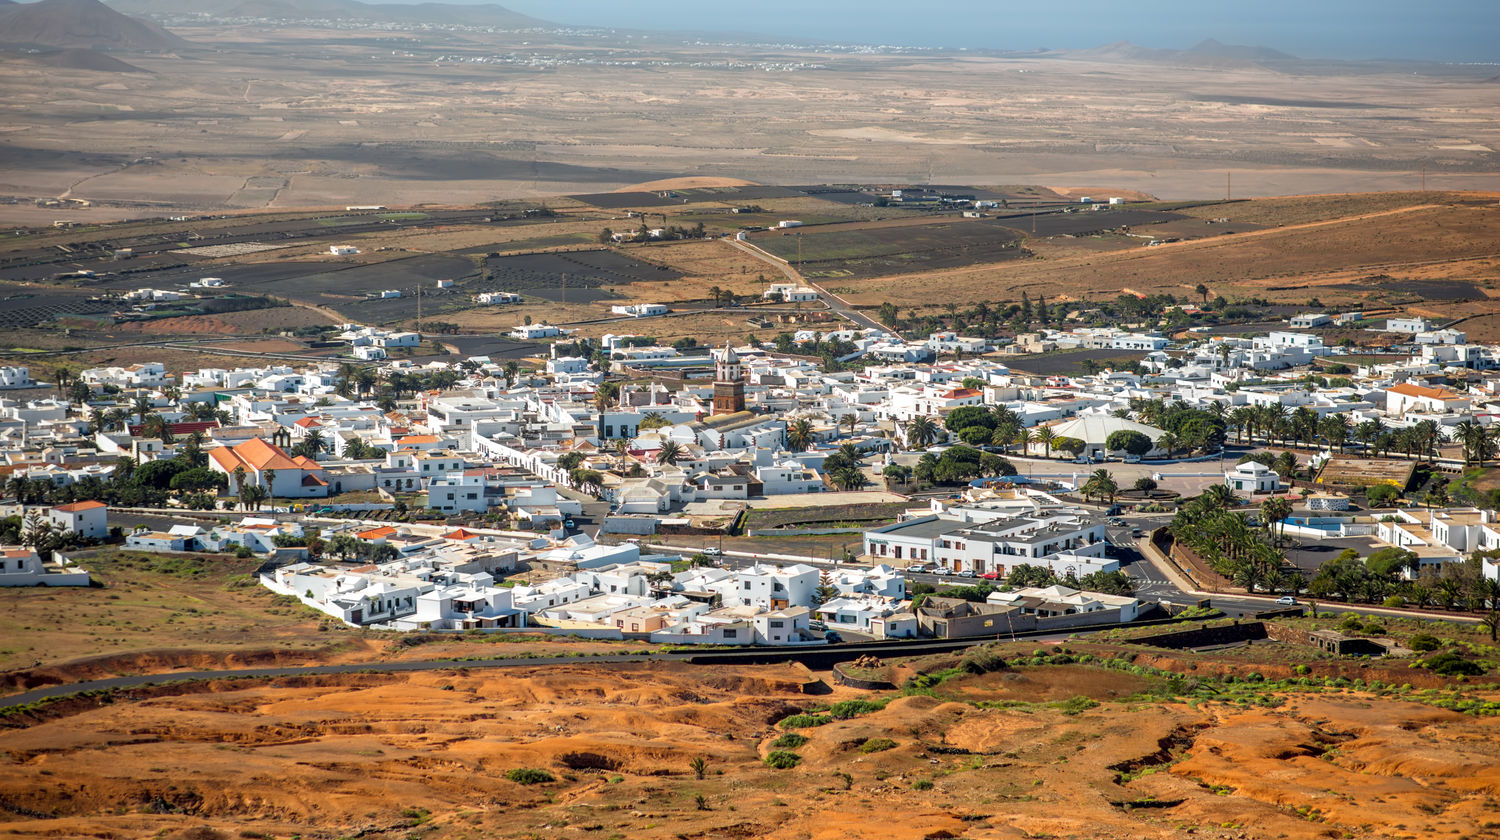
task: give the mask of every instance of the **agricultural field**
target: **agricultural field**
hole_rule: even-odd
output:
[[[845,226],[829,231],[814,229],[803,232],[772,232],[751,237],[755,244],[780,257],[798,264],[804,276],[821,282],[859,279],[1021,259],[1027,256],[1020,233],[988,220],[957,220],[934,223],[902,225],[885,225],[866,228]]]
[[[465,286],[466,292],[505,291],[558,301],[578,302],[602,301],[617,298],[616,294],[606,288],[646,282],[667,283],[682,276],[669,268],[641,261],[615,250],[602,250],[529,254],[486,258],[483,265],[483,279]],[[566,275],[566,290],[562,287]]]

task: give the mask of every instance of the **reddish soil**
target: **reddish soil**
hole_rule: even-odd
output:
[[[1074,714],[1048,704],[994,709],[925,696],[895,697],[883,710],[801,731],[798,767],[776,771],[760,761],[784,732],[771,724],[792,710],[862,695],[843,688],[821,698],[800,693],[809,674],[798,666],[581,665],[507,671],[453,671],[160,687],[106,702],[84,698],[11,719],[0,738],[0,821],[16,837],[404,837],[847,838],[1260,838],[1494,836],[1500,792],[1499,719],[1469,717],[1397,699],[1357,693],[1293,694],[1277,709],[1107,699],[1134,689],[1142,678],[1080,666],[1050,667],[957,680],[953,688],[969,701],[1093,695],[1106,701]],[[528,787],[504,778],[512,768],[544,768],[556,781]],[[894,748],[866,754],[859,748],[872,737],[892,740]],[[704,779],[694,778],[694,757],[707,760]]]

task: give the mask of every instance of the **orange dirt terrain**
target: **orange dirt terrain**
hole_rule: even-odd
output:
[[[1161,678],[1145,668],[1126,673],[1090,665],[1028,667],[1020,663],[994,673],[952,676],[930,693],[905,696],[830,689],[799,665],[697,667],[686,663],[598,664],[208,683],[141,689],[110,698],[79,698],[9,715],[0,736],[0,834],[17,837],[596,838],[810,838],[825,840],[968,838],[1407,838],[1500,836],[1500,718],[1470,716],[1419,702],[1435,693],[1265,684],[1264,693],[1190,701],[1161,691]],[[792,730],[789,713],[832,710]]]

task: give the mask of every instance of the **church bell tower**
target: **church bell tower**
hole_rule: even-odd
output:
[[[746,410],[744,391],[743,370],[740,360],[730,344],[726,343],[724,349],[716,354],[716,377],[713,396],[713,415],[730,414]]]

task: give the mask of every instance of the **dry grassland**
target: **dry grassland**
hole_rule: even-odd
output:
[[[1189,293],[1200,282],[1226,297],[1262,296],[1272,300],[1305,300],[1309,286],[1325,286],[1376,272],[1401,277],[1442,265],[1445,278],[1492,282],[1489,259],[1500,256],[1500,206],[1468,204],[1438,205],[1410,196],[1405,204],[1342,219],[1314,221],[1208,239],[1106,253],[1092,253],[1039,259],[855,283],[845,298],[869,306],[888,299],[902,307],[932,305],[936,294],[958,302],[1017,299],[1021,292],[1073,299],[1112,297],[1128,289],[1143,293]],[[1320,300],[1362,300],[1365,292],[1318,289]],[[1285,208],[1270,208],[1261,218],[1273,218]],[[1296,211],[1310,216],[1319,211],[1304,207]]]

